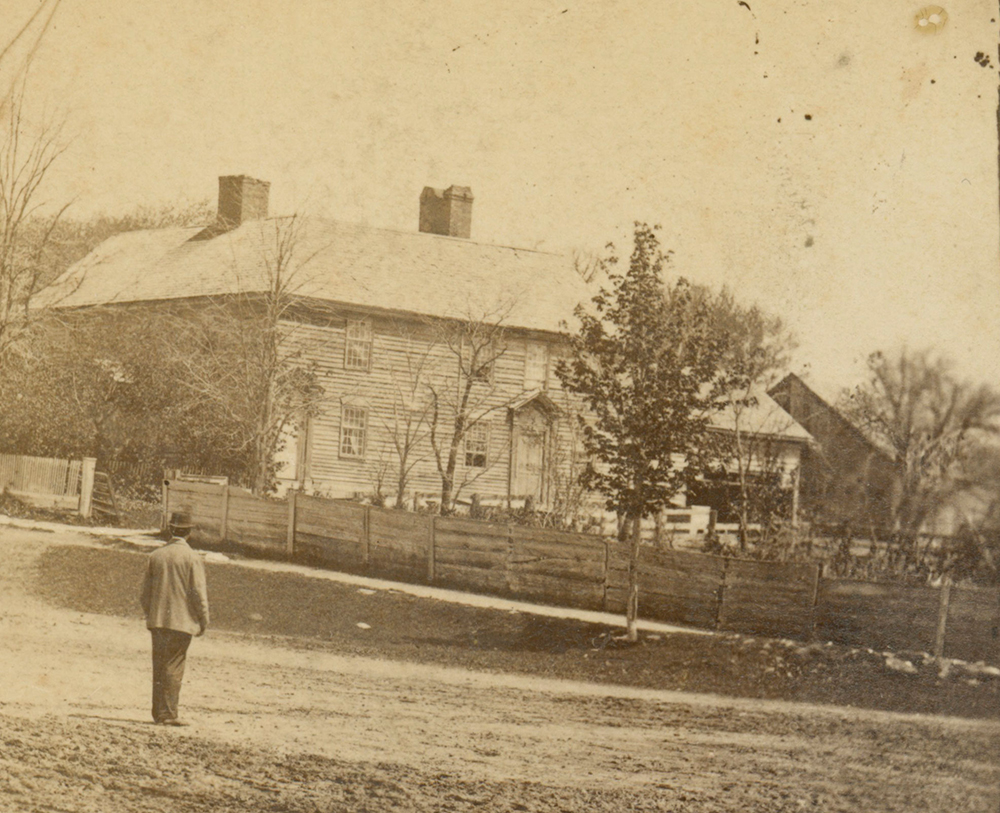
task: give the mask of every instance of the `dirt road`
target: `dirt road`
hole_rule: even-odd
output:
[[[46,547],[86,538],[2,528],[0,532],[0,809],[18,811],[360,811],[364,810],[591,811],[652,810],[715,811],[997,811],[1000,800],[1000,723],[736,699],[479,672],[314,651],[259,637],[213,632],[193,643],[181,703],[194,726],[170,731],[149,724],[149,635],[135,620],[63,610],[39,598],[32,588],[38,559]]]

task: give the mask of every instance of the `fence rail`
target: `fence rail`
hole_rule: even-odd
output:
[[[196,541],[233,544],[251,552],[414,582],[428,582],[578,608],[624,612],[627,588],[628,545],[598,536],[385,509],[291,492],[288,500],[264,500],[225,482],[188,481],[181,477],[166,477],[163,489],[164,520],[172,510],[188,510],[197,526]],[[927,651],[939,656],[1000,663],[1000,588],[940,589],[822,578],[820,565],[753,561],[642,546],[639,566],[640,618],[699,627],[803,640],[816,639],[879,649]]]

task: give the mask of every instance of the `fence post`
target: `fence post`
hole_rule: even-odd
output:
[[[290,490],[288,493],[288,521],[286,547],[286,552],[290,559],[294,554],[294,544],[296,520],[297,500],[297,490]]]
[[[220,525],[220,541],[225,543],[228,533],[228,523],[229,505],[230,489],[228,477],[222,487],[222,501]]]
[[[934,657],[940,660],[943,656],[946,633],[947,618],[949,609],[951,588],[952,584],[950,575],[944,575],[940,596],[938,618],[934,649]]]
[[[435,578],[435,570],[436,566],[435,561],[436,527],[436,518],[433,514],[428,516],[428,571],[427,578],[429,582],[433,582]]]
[[[604,546],[604,561],[603,584],[603,602],[602,607],[605,612],[608,612],[608,594],[610,565],[610,542],[605,538],[602,539]]]
[[[816,619],[819,591],[819,587],[822,570],[822,565],[816,563],[815,567],[812,594],[810,618],[810,626],[808,639],[811,641],[815,639],[816,629]]]
[[[514,592],[513,579],[513,552],[514,548],[513,529],[512,523],[507,523],[506,527],[507,543],[507,553],[505,561],[505,579],[508,592]]]
[[[717,629],[721,628],[724,621],[723,614],[726,582],[729,562],[729,557],[723,557],[723,567],[718,592],[718,597],[715,628]]]
[[[364,508],[362,528],[363,540],[362,538],[363,554],[363,563],[366,568],[370,566],[371,555],[370,546],[370,506],[365,505]]]
[[[92,496],[94,484],[94,477],[96,465],[96,458],[88,457],[84,457],[81,478],[81,490],[79,504],[79,513],[83,518],[90,518],[92,511]]]

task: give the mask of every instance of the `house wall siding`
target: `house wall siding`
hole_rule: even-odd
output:
[[[380,478],[384,495],[395,495],[399,462],[393,439],[403,434],[397,419],[410,401],[413,413],[419,414],[427,405],[425,388],[413,385],[418,381],[432,383],[448,403],[457,400],[460,385],[458,358],[443,337],[441,327],[418,319],[393,318],[345,309],[322,324],[287,323],[289,341],[300,354],[303,362],[313,366],[326,393],[321,411],[310,423],[307,488],[336,498],[375,493]],[[507,404],[525,393],[526,360],[529,344],[547,347],[558,343],[558,337],[538,338],[512,328],[503,335],[503,350],[495,361],[491,382],[473,384],[472,415],[489,426],[489,448],[486,469],[465,466],[464,448],[460,447],[454,480],[465,499],[473,493],[500,498],[508,493],[512,439]],[[340,453],[341,414],[344,404],[366,408],[369,417],[364,458],[343,458]],[[372,362],[369,371],[344,368],[347,321],[362,318],[370,319],[373,330]],[[411,454],[419,459],[408,478],[407,491],[440,494],[441,482],[428,437]],[[555,422],[553,448],[565,449],[572,442],[566,419]],[[285,485],[295,476],[294,454],[301,453],[298,444],[288,442],[286,449]],[[445,456],[454,411],[444,411],[440,417]],[[545,389],[559,390],[552,362],[546,371]],[[533,379],[537,377],[537,366],[529,370]],[[416,389],[416,401],[408,396]]]

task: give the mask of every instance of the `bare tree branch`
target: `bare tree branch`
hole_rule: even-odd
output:
[[[38,195],[52,167],[65,150],[60,140],[61,132],[59,126],[43,126],[28,136],[23,93],[12,98],[4,111],[3,131],[0,143],[0,370],[8,356],[23,344],[38,313],[33,307],[34,300],[46,281],[44,256],[55,229],[69,204],[62,206],[53,215],[41,216],[40,209],[45,205]]]

